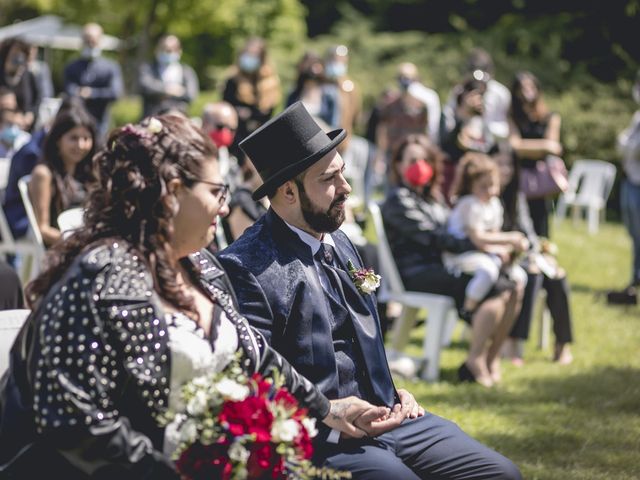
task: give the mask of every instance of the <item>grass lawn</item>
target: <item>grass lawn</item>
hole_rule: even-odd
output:
[[[520,467],[525,479],[587,480],[592,479],[640,479],[640,307],[608,307],[602,291],[625,286],[630,276],[630,242],[622,225],[602,224],[598,235],[588,236],[584,223],[574,227],[568,220],[553,230],[554,239],[559,247],[560,264],[568,271],[572,292],[571,302],[575,342],[573,347],[574,361],[570,366],[557,366],[550,361],[551,352],[537,350],[537,321],[533,323],[530,338],[525,348],[525,366],[518,368],[504,361],[504,381],[499,387],[489,390],[476,385],[456,384],[456,370],[464,359],[467,346],[464,342],[455,342],[443,352],[441,381],[434,384],[398,380],[398,385],[405,387],[431,412],[455,421],[469,434],[509,457]],[[413,332],[408,354],[419,354],[424,331],[422,327]]]

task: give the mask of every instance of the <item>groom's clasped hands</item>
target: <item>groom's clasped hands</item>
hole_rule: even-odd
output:
[[[424,415],[425,411],[416,401],[413,395],[404,389],[398,389],[398,394],[400,401],[391,408],[384,406],[376,406],[355,396],[351,396],[331,401],[331,408],[328,416],[323,420],[326,425],[341,432],[343,438],[361,438],[366,436],[375,437],[392,430],[399,426],[407,418],[416,418]]]

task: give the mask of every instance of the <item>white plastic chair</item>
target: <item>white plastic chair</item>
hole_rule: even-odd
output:
[[[0,311],[0,378],[9,367],[9,353],[16,337],[23,324],[30,313],[30,310],[26,309],[21,309],[17,310],[8,310]]]
[[[29,184],[31,180],[31,175],[27,175],[19,179],[18,183],[18,187],[28,220],[29,224],[29,235],[31,235],[37,244],[40,245],[44,253],[45,248],[41,233],[38,224],[33,207],[29,193]]]
[[[345,166],[345,172],[344,176],[348,179],[349,183],[352,188],[352,192],[350,196],[351,201],[356,204],[365,205],[368,201],[365,180],[365,173],[368,165],[375,154],[375,146],[365,138],[353,135],[350,139],[348,146],[343,155]]]
[[[576,223],[582,210],[587,210],[588,232],[593,235],[598,231],[600,215],[604,219],[606,208],[606,203],[613,186],[616,174],[616,168],[612,163],[596,160],[576,160],[573,165],[569,174],[569,187],[559,198],[556,211],[556,220],[563,220],[566,215],[567,207],[572,206],[574,223]]]
[[[411,329],[415,326],[418,311],[423,308],[427,310],[427,329],[423,343],[423,357],[426,362],[425,366],[422,370],[421,377],[427,381],[435,381],[439,380],[440,353],[442,346],[447,345],[450,339],[458,317],[453,298],[445,296],[421,292],[406,291],[400,276],[388,242],[379,206],[374,203],[369,203],[368,209],[375,228],[377,239],[377,250],[381,267],[381,274],[388,283],[390,291],[389,299],[403,304],[403,314],[394,324],[392,332],[390,357],[393,357],[406,346]]]
[[[10,168],[11,163],[11,159],[6,157],[0,157],[0,190],[4,190],[7,186]]]
[[[60,230],[64,238],[71,234],[74,230],[82,226],[83,222],[84,209],[80,207],[74,207],[64,211],[58,215],[57,219],[57,223]]]
[[[33,236],[29,234],[23,238],[15,239],[12,233],[3,208],[0,205],[0,255],[15,255],[20,257],[21,263],[21,267],[19,272],[22,284],[26,284],[30,280],[34,278],[38,272],[40,264],[44,257],[45,250],[40,238],[40,242]],[[0,176],[0,191],[6,187],[7,178]],[[0,162],[0,169],[4,168],[2,162]]]

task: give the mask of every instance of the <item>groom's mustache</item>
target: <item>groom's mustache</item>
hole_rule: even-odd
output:
[[[329,210],[333,209],[338,203],[341,203],[346,202],[347,198],[348,200],[348,195],[344,194],[342,194],[333,201],[330,206]]]

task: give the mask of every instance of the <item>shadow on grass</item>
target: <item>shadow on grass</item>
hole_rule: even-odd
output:
[[[470,389],[478,389],[489,405],[492,400],[502,399],[501,404],[507,402],[519,405],[534,404],[552,401],[570,404],[575,408],[591,410],[598,415],[605,415],[609,412],[614,413],[627,413],[640,414],[640,369],[631,367],[601,367],[586,372],[568,373],[564,375],[553,374],[547,375],[538,375],[534,378],[521,377],[513,382],[518,382],[517,391],[506,391],[499,387],[488,391],[478,385],[460,384],[463,388],[443,393],[428,392],[429,398],[434,401],[455,402],[458,396],[460,401],[468,399]],[[456,367],[441,370],[441,381],[458,384]]]

